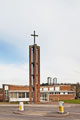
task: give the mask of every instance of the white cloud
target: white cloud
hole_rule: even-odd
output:
[[[71,58],[60,56],[55,57],[57,58],[52,58],[51,60],[51,58],[45,61],[44,64],[41,64],[41,82],[47,82],[47,77],[53,77],[51,78],[57,77],[58,79],[58,83],[62,83],[60,82],[65,83],[75,83],[80,82],[80,62],[78,61],[76,61]],[[49,60],[50,62],[50,64],[46,64],[48,63]]]
[[[28,71],[28,64],[24,64],[20,65],[19,63],[19,65],[11,64],[0,64],[0,85],[3,84],[11,84],[24,85],[28,85],[29,84],[29,80],[28,75],[29,74]]]
[[[33,38],[29,36],[33,31],[35,29],[37,34],[39,34],[39,36],[37,39],[37,43],[40,45],[41,49],[41,82],[45,82],[47,77],[47,76],[58,77],[58,82],[80,82],[80,77],[79,73],[80,65],[80,1],[78,0],[33,0],[28,0],[30,1],[24,0],[2,0],[4,1],[0,1],[0,33],[4,39],[5,40],[10,43],[13,44],[22,51],[22,54],[26,57],[28,62],[29,57],[28,52],[29,54],[29,49],[28,45],[33,43]],[[22,83],[22,79],[23,79],[25,84],[28,78],[27,74],[28,68],[25,72],[22,67],[19,67],[23,65],[18,66],[13,63],[15,65],[0,65],[0,71],[2,71],[1,78],[2,83],[3,83],[7,80],[8,83],[12,83],[15,78],[14,83]],[[9,73],[8,71],[10,71],[10,75]]]
[[[41,83],[47,82],[47,77],[49,77],[49,76],[53,78],[56,77],[58,78],[58,83],[73,83],[80,82],[80,63],[78,61],[74,61],[74,60],[70,58],[65,58],[60,56],[53,59],[49,59],[51,60],[47,59],[50,61],[50,64],[46,64],[49,62],[47,61],[46,61],[42,63],[41,64],[41,77],[40,79]],[[9,84],[24,85],[29,85],[29,64],[0,64],[0,86],[1,88],[1,84]]]

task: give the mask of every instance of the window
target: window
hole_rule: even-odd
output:
[[[37,86],[38,84],[38,76],[36,76]]]
[[[42,91],[42,88],[40,88],[40,91]]]
[[[31,74],[33,74],[33,64],[31,64]]]
[[[26,93],[26,98],[29,98],[29,92]]]
[[[36,49],[36,61],[38,64],[38,49]]]
[[[61,89],[59,87],[55,87],[55,91],[59,91]]]
[[[19,93],[19,98],[25,98],[25,92],[21,92],[23,93]]]
[[[17,93],[10,93],[10,97],[13,98],[17,98]]]
[[[44,88],[44,91],[48,91],[48,88]]]
[[[36,73],[38,76],[38,64],[36,64]]]
[[[60,94],[64,94],[62,91]]]
[[[32,82],[32,87],[33,85],[33,76],[31,76]]]
[[[22,98],[25,98],[25,93],[23,91],[22,96]]]
[[[68,94],[72,94],[72,92],[68,92]]]
[[[60,94],[60,92],[55,92],[55,94]]]
[[[8,90],[5,90],[5,99],[8,99]]]
[[[19,93],[19,98],[21,98],[21,93]]]
[[[50,92],[51,96],[53,93],[54,92]]]
[[[68,92],[65,92],[65,94],[68,94]]]
[[[31,48],[31,62],[33,62],[33,48]]]
[[[5,86],[5,90],[8,90],[8,86]]]
[[[49,91],[54,91],[54,89],[55,88],[51,87],[50,86]]]

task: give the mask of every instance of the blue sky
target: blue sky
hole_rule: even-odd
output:
[[[80,1],[78,0],[37,0],[28,0],[4,0],[0,0],[0,78],[1,84],[5,83],[12,84],[24,84],[24,85],[29,83],[29,45],[33,44],[33,39],[30,35],[35,29],[36,33],[40,37],[36,38],[36,42],[39,46],[40,44],[41,52],[41,57],[40,55],[41,63],[41,83],[47,81],[47,77],[50,76],[53,78],[56,77],[58,78],[58,82],[67,82],[65,83],[72,82],[70,83],[80,82]]]
[[[20,51],[22,50],[17,49],[17,47],[12,44],[5,42],[5,40],[1,39],[0,42],[0,62],[3,63],[11,64],[16,63],[16,64],[21,63],[23,63],[27,61]]]

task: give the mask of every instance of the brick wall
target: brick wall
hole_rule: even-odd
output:
[[[3,84],[3,93],[2,91],[3,96],[0,96],[0,100],[3,99],[3,101],[7,101],[9,100],[6,100],[5,95],[5,86],[8,86],[8,90],[21,90],[19,91],[24,90],[29,90],[29,86],[25,86],[17,85],[11,85]]]
[[[67,99],[71,100],[69,99],[75,99],[75,95],[73,94],[69,94],[71,95],[49,95],[49,99],[50,101],[59,100],[69,100]]]
[[[66,90],[70,91],[71,89],[71,85],[60,85],[60,90]]]
[[[27,86],[21,86],[13,85],[9,85],[9,90],[29,90],[29,87]]]
[[[3,94],[0,94],[0,101],[3,101]]]
[[[49,91],[51,89],[49,88],[54,88],[54,91],[56,87],[60,87],[60,90],[66,91],[64,90],[71,91],[71,85],[53,85],[51,86],[41,86],[40,89],[41,87],[43,92],[44,90],[44,88],[48,88]]]
[[[0,88],[0,101],[3,101],[3,89]]]

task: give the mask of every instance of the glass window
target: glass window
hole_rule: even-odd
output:
[[[5,90],[5,98],[8,99],[8,90]]]
[[[62,91],[60,94],[64,94]]]
[[[19,98],[21,98],[21,93],[19,93]]]
[[[60,92],[55,92],[55,94],[60,94]]]
[[[25,92],[21,92],[23,93],[19,93],[19,98],[25,98]]]
[[[22,98],[25,98],[25,92],[22,93]]]
[[[10,97],[13,98],[17,98],[17,93],[10,93]]]
[[[5,90],[8,90],[8,86],[5,86]]]
[[[50,87],[49,90],[50,91],[54,91],[54,87]]]
[[[65,94],[68,94],[68,92],[65,92]]]
[[[44,88],[44,91],[48,91],[48,88]]]
[[[59,91],[60,89],[60,87],[55,87],[55,91]]]
[[[42,91],[42,88],[40,88],[40,91]]]
[[[26,98],[29,98],[29,92],[26,93]]]

